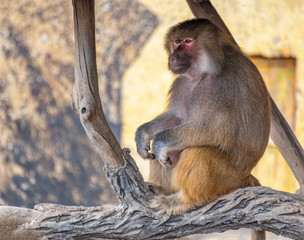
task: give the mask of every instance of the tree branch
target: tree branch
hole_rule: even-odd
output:
[[[285,159],[293,172],[300,185],[300,194],[304,197],[304,151],[284,117],[276,105],[273,99],[271,99],[272,103],[272,112],[271,129],[270,134],[273,141],[275,143],[282,155]]]
[[[101,239],[105,238],[124,239],[170,239],[195,234],[204,233],[223,232],[229,229],[248,228],[270,231],[283,236],[299,240],[303,239],[304,233],[304,201],[297,195],[280,192],[263,187],[240,189],[205,205],[194,211],[181,215],[170,217],[166,215],[155,215],[153,211],[143,208],[139,204],[126,207],[122,206],[106,205],[98,207],[71,207],[59,205],[47,204],[38,205],[35,210],[15,208],[0,207],[1,219],[6,219],[8,226],[12,228],[11,222],[16,221],[15,215],[18,214],[18,222],[24,225],[19,224],[15,231],[8,232],[5,239],[21,239],[15,236],[28,236],[28,239],[41,239],[41,235],[48,239]],[[1,226],[6,227],[1,221]],[[4,232],[2,227],[0,233]],[[26,233],[28,235],[20,235]]]
[[[280,192],[264,187],[257,187],[253,188],[240,189],[234,192],[224,196],[213,202],[207,204],[194,211],[181,215],[169,217],[165,215],[158,216],[147,210],[139,207],[120,208],[116,206],[109,207],[100,211],[99,208],[88,208],[80,211],[67,208],[65,214],[61,208],[60,212],[64,217],[58,220],[58,212],[54,212],[52,218],[48,215],[42,218],[38,225],[33,224],[31,228],[34,230],[43,228],[49,237],[60,239],[60,237],[76,237],[82,239],[101,238],[146,239],[164,239],[177,238],[188,235],[200,233],[204,233],[223,232],[229,229],[248,228],[252,228],[258,230],[267,230],[283,236],[295,239],[303,239],[304,233],[304,201],[297,195]],[[64,228],[60,227],[64,223]],[[81,224],[78,223],[81,218]]]
[[[112,131],[111,131],[104,115],[99,95],[96,61],[95,34],[95,24],[94,1],[78,0],[73,0],[74,14],[75,51],[75,83],[72,98],[72,108],[79,114],[81,122],[91,142],[105,163],[114,166],[122,166],[122,150]]]

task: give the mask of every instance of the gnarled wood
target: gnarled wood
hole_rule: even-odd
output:
[[[285,159],[292,170],[301,187],[301,192],[304,196],[304,151],[284,117],[276,105],[273,99],[271,99],[272,105],[272,109],[271,130],[270,135],[273,141]],[[233,38],[229,30],[209,0],[187,0],[187,2],[194,15],[198,18],[205,18],[211,21],[228,34]]]
[[[135,204],[127,207],[111,205],[106,205],[98,207],[72,207],[49,204],[43,204],[36,206],[36,210],[8,207],[0,207],[0,212],[6,211],[5,220],[0,214],[0,234],[10,240],[19,239],[21,235],[23,239],[46,239],[102,239],[106,238],[123,239],[168,239],[201,233],[223,232],[229,229],[248,228],[259,230],[263,229],[287,237],[298,240],[302,240],[304,235],[304,200],[297,195],[280,192],[263,187],[240,189],[205,205],[194,211],[181,215],[169,217],[165,215],[157,215],[152,211]],[[6,227],[14,227],[15,231],[7,231]],[[18,211],[18,218],[15,216]]]
[[[156,215],[146,209],[142,209],[137,206],[120,209],[114,206],[102,209],[100,208],[84,208],[80,211],[66,207],[65,211],[55,211],[50,217],[49,213],[42,215],[38,225],[32,224],[31,229],[41,228],[45,230],[46,236],[56,239],[68,238],[78,236],[74,239],[110,238],[127,239],[169,239],[176,238],[192,234],[202,233],[223,232],[229,229],[237,229],[241,227],[252,228],[258,230],[267,230],[294,239],[303,239],[304,233],[304,201],[296,195],[275,191],[271,189],[263,187],[256,187],[254,188],[240,189],[234,192],[224,196],[213,202],[209,203],[194,211],[181,215],[169,217],[166,215]],[[61,220],[59,213],[63,216]]]

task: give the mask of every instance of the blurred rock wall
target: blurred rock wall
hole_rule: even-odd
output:
[[[53,0],[54,1],[3,0],[0,7],[0,169],[0,204],[33,207],[34,204],[45,202],[59,203],[69,205],[97,205],[101,202],[112,202],[114,194],[105,176],[102,162],[91,146],[84,132],[77,115],[71,110],[70,101],[74,79],[73,72],[74,50],[73,18],[72,5],[71,1]],[[95,2],[96,20],[97,59],[98,66],[100,93],[105,113],[117,138],[121,138],[121,100],[122,77],[125,71],[141,50],[157,24],[156,17],[142,4],[135,0],[115,1],[100,0]]]

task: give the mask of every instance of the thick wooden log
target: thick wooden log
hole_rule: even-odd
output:
[[[58,240],[65,239],[128,239],[172,239],[189,235],[203,233],[223,232],[229,229],[248,228],[259,230],[263,229],[287,237],[298,240],[303,240],[304,232],[304,200],[297,195],[277,191],[263,187],[240,189],[205,205],[194,211],[179,216],[155,215],[153,211],[143,208],[139,205],[120,206],[110,205],[105,205],[97,207],[74,207],[50,204],[43,204],[36,206],[36,210],[10,207],[0,207],[0,236],[6,236],[2,239],[12,240],[19,239],[27,240],[50,239]]]
[[[301,187],[301,192],[304,196],[304,153],[303,149],[297,139],[284,117],[280,111],[277,107],[273,99],[271,99],[272,105],[271,131],[270,135],[273,141],[285,159],[292,170]],[[195,17],[200,18],[205,18],[211,21],[229,35],[233,38],[233,37],[228,28],[223,21],[209,0],[186,0]]]
[[[41,232],[37,231],[32,231],[27,228],[33,220],[41,214],[37,211],[31,209],[21,208],[9,206],[10,207],[4,206],[0,206],[0,239],[7,240],[40,240],[43,236]]]
[[[32,224],[31,229],[44,229],[46,235],[52,239],[61,239],[65,237],[74,237],[74,239],[110,238],[119,239],[173,239],[193,234],[204,233],[223,232],[230,229],[247,228],[270,231],[292,239],[303,240],[304,232],[304,219],[303,215],[304,211],[303,199],[296,195],[277,191],[263,187],[252,188],[240,189],[205,205],[194,211],[181,215],[174,216],[160,215],[156,215],[152,212],[134,205],[121,209],[116,206],[103,207],[101,212],[98,208],[83,208],[81,212],[74,208],[65,207],[65,212],[61,207],[59,212],[55,212],[51,214],[42,215],[38,225]]]

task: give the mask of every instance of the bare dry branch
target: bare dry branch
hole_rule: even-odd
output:
[[[96,61],[95,32],[94,1],[87,1],[73,0],[74,14],[75,51],[75,83],[72,98],[72,107],[79,114],[81,122],[91,142],[105,163],[114,166],[121,166],[122,162],[122,150],[112,131],[111,131],[104,115],[99,95]]]

